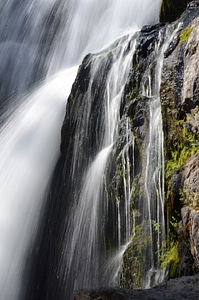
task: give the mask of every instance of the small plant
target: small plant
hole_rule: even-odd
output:
[[[152,219],[151,223],[154,228],[155,232],[159,232],[160,230],[160,225],[157,221],[153,220]]]
[[[171,219],[170,224],[174,227],[172,228],[177,228],[179,222],[178,221],[176,217],[172,216]]]

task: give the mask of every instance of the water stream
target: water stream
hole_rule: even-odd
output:
[[[101,114],[97,117],[96,124],[96,128],[89,128],[87,133],[82,130],[82,118],[79,126],[77,122],[75,133],[77,135],[81,132],[89,136],[92,131],[98,130],[99,140],[97,145],[96,156],[91,163],[85,166],[86,172],[81,181],[80,186],[75,187],[76,192],[74,194],[73,200],[75,204],[73,204],[70,213],[70,217],[67,223],[64,235],[67,237],[63,247],[62,268],[64,272],[67,283],[75,275],[74,282],[70,284],[71,291],[85,287],[100,286],[111,283],[111,279],[105,273],[109,273],[108,267],[104,267],[107,263],[107,259],[102,241],[104,233],[104,219],[106,219],[107,213],[105,204],[107,200],[104,195],[105,183],[105,170],[109,156],[117,135],[117,127],[119,119],[119,113],[123,92],[134,52],[136,41],[131,35],[127,36],[111,48],[109,50],[111,54],[111,65],[108,71],[105,68],[103,74],[104,57],[107,57],[107,51],[100,53],[95,56],[91,57],[91,61],[90,80],[88,90],[82,100],[87,108],[87,113],[83,121],[85,129],[89,127],[89,121],[92,117],[92,111],[89,111],[89,103],[93,97],[92,93],[95,85],[95,77],[98,76],[99,85],[101,85],[101,78],[105,77],[106,81],[105,85],[99,95],[100,102],[104,100],[100,106],[100,110]],[[75,162],[73,169],[75,176],[79,172]],[[79,138],[74,150],[79,152]],[[66,296],[70,297],[68,286],[67,288]],[[99,276],[100,271],[104,272],[103,276]],[[129,229],[128,224],[126,224],[127,230],[127,236]],[[118,72],[121,76],[115,76]],[[81,113],[80,107],[78,112]],[[82,263],[82,256],[84,259]]]
[[[179,28],[180,24],[177,26],[169,26],[165,33],[163,28],[159,33],[159,42],[156,44],[154,54],[156,56],[155,61],[155,73],[153,63],[147,70],[145,76],[146,80],[143,80],[143,95],[149,98],[149,125],[147,143],[145,153],[145,202],[142,209],[143,223],[147,221],[148,233],[150,237],[150,246],[147,250],[147,257],[148,271],[145,280],[143,277],[143,286],[148,288],[162,282],[165,276],[165,270],[160,268],[160,256],[164,241],[165,241],[165,230],[164,201],[165,193],[164,188],[165,184],[164,180],[165,176],[164,161],[164,141],[161,110],[160,91],[161,79],[164,56],[164,54]]]
[[[91,202],[94,196],[90,190],[91,182],[95,188],[96,199],[90,207],[93,216],[96,216],[103,171],[117,131],[118,113],[122,93],[128,73],[128,68],[133,52],[128,55],[124,55],[125,43],[129,44],[129,37],[143,25],[157,22],[161,1],[157,0],[145,0],[140,3],[130,0],[121,1],[117,0],[102,1],[96,5],[95,0],[68,0],[64,1],[48,0],[43,1],[15,0],[2,0],[0,6],[0,57],[1,61],[0,74],[1,83],[0,88],[1,95],[0,100],[2,126],[0,132],[0,270],[0,294],[2,300],[19,300],[23,284],[22,277],[25,262],[24,258],[34,242],[38,224],[45,206],[45,195],[59,154],[60,132],[65,112],[66,100],[77,72],[77,66],[87,53],[104,49],[117,38],[130,33],[123,45],[118,45],[107,81],[105,113],[105,121],[104,134],[95,160],[88,166],[87,173],[84,178],[85,182],[81,190],[80,198]],[[97,243],[94,239],[98,225],[96,218],[92,223],[94,227],[89,229],[87,222],[82,230],[91,235],[92,245],[87,245],[98,252]],[[76,243],[76,236],[83,235],[74,225],[72,237],[69,241],[74,248]],[[76,281],[73,288],[94,284],[85,275],[86,284]],[[71,248],[71,254],[68,269],[74,263],[73,248]],[[94,69],[99,67],[100,58],[96,58],[92,65]],[[98,180],[92,175],[96,169],[100,175]],[[78,209],[75,213],[73,221],[80,217]],[[78,206],[84,218],[84,207]],[[87,259],[91,260],[86,249]]]

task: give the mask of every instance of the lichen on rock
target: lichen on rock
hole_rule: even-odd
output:
[[[197,229],[198,219],[199,191],[198,186],[199,166],[198,162],[199,156],[199,119],[198,110],[199,98],[198,87],[199,75],[198,71],[199,55],[198,47],[199,19],[196,13],[198,10],[198,1],[193,1],[189,6],[187,10],[187,17],[184,13],[181,19],[183,25],[177,34],[178,43],[173,46],[172,51],[168,52],[165,57],[162,76],[161,93],[161,97],[165,142],[166,172],[166,193],[167,227],[167,231],[170,236],[168,239],[172,244],[173,240],[177,241],[180,260],[176,276],[189,275],[198,272],[198,234]],[[171,224],[172,216],[177,219],[177,225],[175,229]],[[182,221],[180,222],[179,212],[182,216]]]

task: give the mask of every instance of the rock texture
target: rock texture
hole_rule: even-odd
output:
[[[138,300],[136,299],[143,300],[182,300],[187,299],[194,300],[198,300],[199,286],[199,275],[191,277],[184,277],[177,279],[173,279],[153,289],[147,290],[128,290],[116,288],[102,288],[97,290],[83,291],[76,292],[74,295],[73,300],[134,300]]]
[[[115,250],[117,243],[118,228],[116,224],[118,216],[117,204],[122,208],[123,216],[125,211],[124,196],[124,176],[122,151],[129,140],[129,132],[134,136],[134,143],[129,144],[125,153],[128,157],[127,162],[130,170],[128,176],[135,179],[130,201],[131,213],[131,219],[134,223],[134,230],[130,233],[133,237],[127,248],[123,257],[123,267],[120,284],[126,288],[140,288],[142,284],[142,279],[147,273],[151,266],[147,260],[149,256],[153,256],[154,265],[159,271],[160,263],[159,255],[164,249],[165,243],[168,250],[161,258],[168,271],[168,277],[198,274],[199,268],[199,152],[199,18],[199,1],[192,1],[177,22],[170,25],[160,24],[153,26],[145,26],[137,36],[138,42],[120,111],[121,119],[118,139],[115,144],[113,153],[110,159],[110,168],[107,168],[105,193],[108,200],[108,217],[106,223],[102,213],[103,237],[100,247],[96,247],[99,252],[107,248],[110,252]],[[84,171],[96,155],[98,145],[102,143],[101,136],[105,130],[103,117],[105,109],[103,105],[104,93],[103,89],[114,57],[111,52],[104,56],[100,54],[87,56],[84,60],[72,89],[67,106],[65,119],[62,130],[61,155],[52,180],[45,219],[39,245],[35,250],[36,262],[31,273],[34,291],[31,299],[62,299],[69,298],[73,290],[73,285],[78,275],[71,268],[70,279],[66,287],[65,280],[66,271],[65,264],[68,253],[64,252],[67,239],[65,235],[66,225],[71,221],[70,212],[80,192],[75,190],[81,183],[81,178],[85,176]],[[143,208],[145,183],[146,157],[143,149],[147,149],[149,121],[150,117],[149,106],[151,98],[156,98],[157,86],[156,74],[157,58],[167,32],[171,33],[176,29],[174,37],[164,54],[160,92],[164,135],[164,144],[166,163],[165,185],[166,191],[165,213],[167,217],[167,239],[157,246],[157,235],[161,232],[154,216],[148,219],[147,210]],[[192,299],[198,299],[198,288],[199,276],[172,280],[153,290],[141,291],[134,291],[108,288],[95,291],[79,291],[74,296],[74,300],[143,299]],[[92,59],[100,60],[94,80],[90,81],[91,77]],[[94,269],[96,276],[103,279],[103,264],[99,263],[98,268]],[[153,245],[149,236],[149,232],[154,234]],[[120,226],[125,232],[126,224],[121,222]],[[82,260],[81,266],[84,270],[84,256]],[[154,279],[155,274],[151,274],[151,284]],[[64,248],[61,259],[59,254]],[[122,240],[122,245],[127,241]],[[150,249],[152,255],[148,255]]]
[[[182,26],[177,34],[175,44],[174,42],[170,52],[166,53],[163,70],[161,89],[161,98],[164,126],[166,162],[167,213],[168,219],[168,231],[172,232],[178,242],[178,247],[180,258],[179,266],[176,275],[178,276],[198,273],[198,217],[199,219],[198,208],[199,190],[198,186],[199,180],[199,110],[198,106],[199,102],[198,84],[199,78],[198,68],[199,58],[199,41],[198,36],[199,32],[198,1],[193,1],[188,5],[187,10],[181,17],[182,22]]]
[[[199,272],[199,209],[199,190],[198,186],[199,180],[199,76],[198,68],[199,60],[199,1],[192,1],[178,21],[170,26],[163,24],[152,26],[147,26],[142,29],[139,39],[138,48],[134,58],[129,80],[125,90],[124,105],[121,110],[121,115],[130,118],[131,129],[135,137],[135,149],[137,159],[135,169],[138,185],[134,194],[133,204],[139,220],[139,215],[143,201],[143,174],[140,170],[144,164],[144,157],[143,150],[146,145],[146,131],[149,123],[148,103],[151,97],[143,96],[141,90],[147,86],[148,74],[144,72],[149,65],[151,69],[151,74],[153,74],[156,56],[154,49],[163,42],[160,35],[177,28],[176,33],[164,55],[160,95],[162,110],[166,165],[166,201],[165,210],[167,218],[167,247],[170,251],[165,255],[167,259],[168,277],[175,277],[193,275]],[[199,279],[195,276],[173,280],[155,289],[147,291],[135,291],[115,289],[104,289],[96,291],[81,291],[75,294],[74,300],[95,299],[180,299],[198,299],[197,289],[193,288]],[[144,270],[141,261],[145,263],[147,245],[148,241],[140,232],[136,237],[138,241],[142,240],[142,244],[136,248],[136,238],[134,244],[129,246],[124,256],[124,262],[121,283],[124,287],[133,288],[140,288],[140,275]],[[111,193],[112,197],[116,195],[117,199],[122,200],[120,193],[121,189],[120,168],[115,167],[117,174],[114,189]],[[178,257],[172,255],[172,251],[176,248]],[[182,1],[182,7],[190,1]],[[119,141],[119,145],[121,148],[123,143]],[[186,284],[186,291],[183,289]],[[151,75],[153,87],[153,77]]]

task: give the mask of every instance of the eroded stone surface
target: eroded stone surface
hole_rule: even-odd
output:
[[[94,290],[89,290],[79,291],[74,294],[73,300],[139,300],[185,300],[183,299],[198,300],[199,298],[199,275],[192,276],[182,277],[177,279],[173,279],[153,289],[147,290],[130,290],[115,288],[102,288]]]
[[[198,272],[198,243],[199,235],[198,233],[199,205],[199,107],[199,32],[198,1],[194,1],[189,4],[186,12],[182,15],[180,27],[176,34],[175,41],[166,53],[163,68],[161,90],[161,97],[165,143],[166,165],[167,216],[168,232],[171,230],[175,236],[177,228],[178,237],[177,239],[179,251],[180,261],[177,273],[178,276],[193,274]],[[182,222],[177,225],[181,211]],[[172,217],[176,224],[171,225]]]
[[[185,30],[190,30],[190,34],[187,41],[184,51],[184,82],[182,90],[182,105],[187,106],[187,109],[194,108],[199,104],[199,49],[199,43],[198,39],[199,31],[199,18],[196,18],[191,22]],[[198,122],[195,120],[197,123],[198,126]]]

